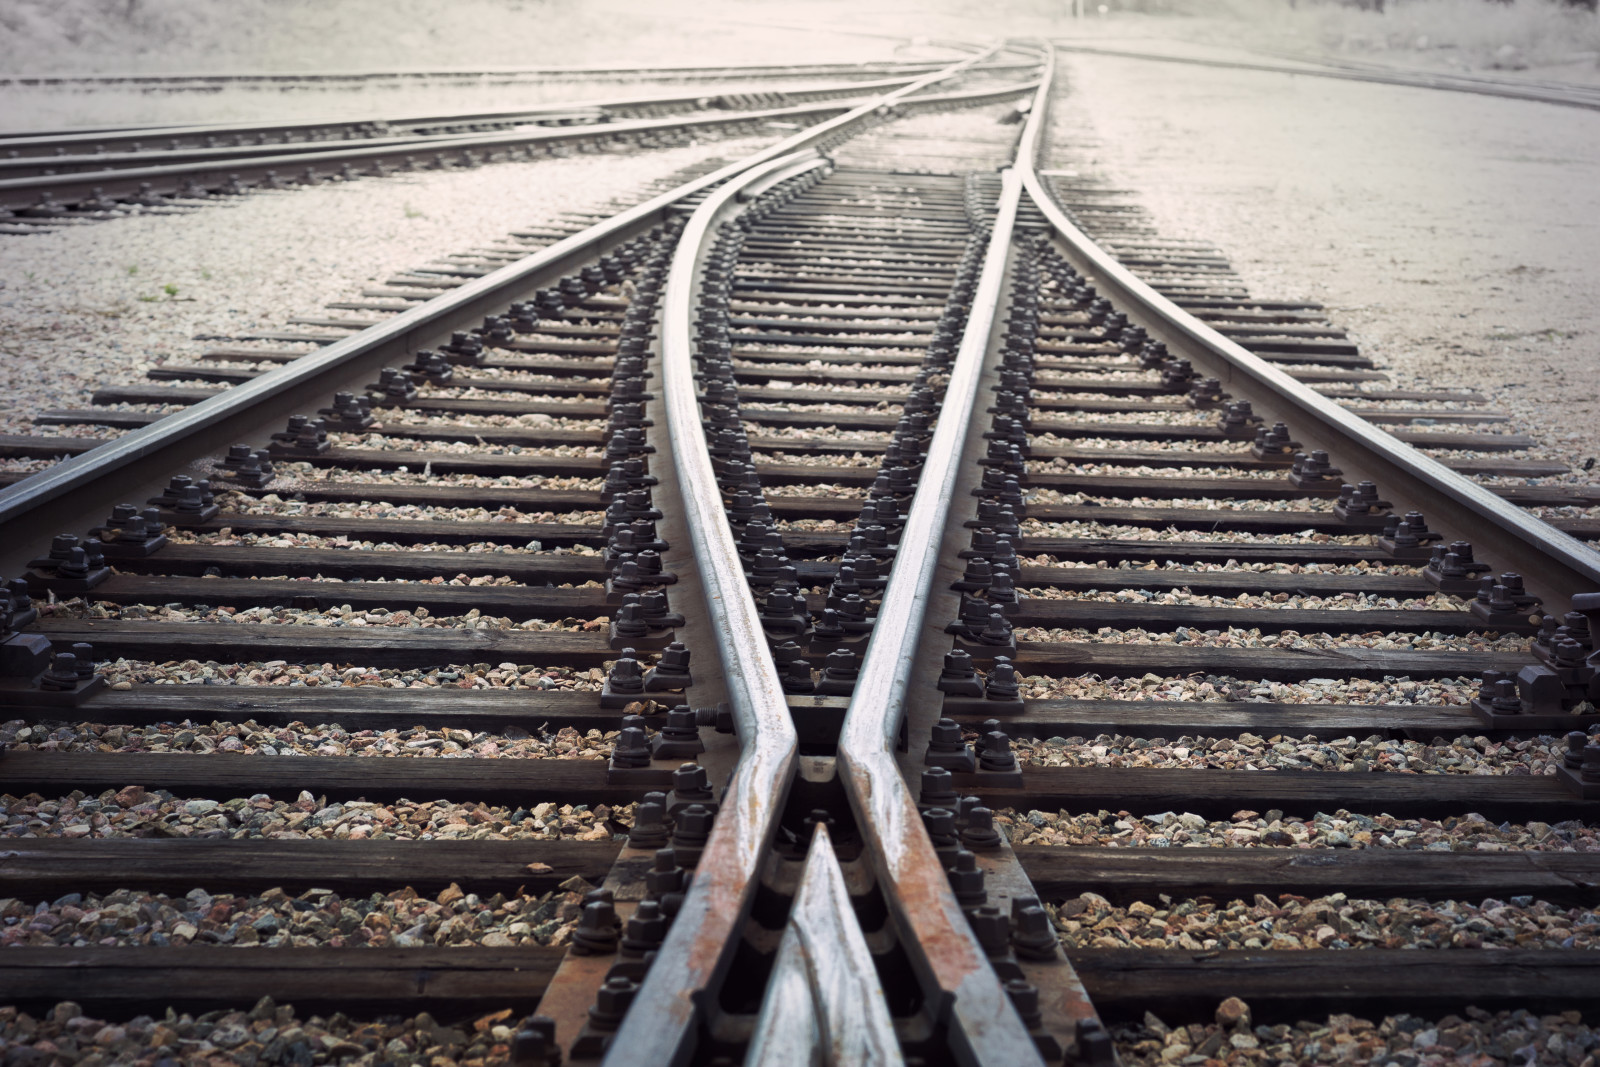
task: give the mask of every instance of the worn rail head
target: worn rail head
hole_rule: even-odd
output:
[[[915,495],[908,511],[897,555],[844,724],[838,751],[842,777],[896,924],[924,982],[946,1000],[951,1038],[971,1062],[1000,1065],[1043,1062],[948,886],[946,874],[892,753],[905,712],[905,696],[918,646],[922,640],[939,548],[951,508],[960,455],[977,397],[978,383],[1000,299],[1021,187],[1014,170],[1003,172],[998,210],[971,309]]]
[[[700,575],[715,623],[741,753],[687,896],[657,957],[671,964],[652,968],[608,1050],[606,1063],[682,1062],[691,1052],[690,1034],[697,1021],[697,996],[712,986],[731,959],[758,881],[760,859],[774,835],[798,757],[797,739],[787,703],[737,551],[704,436],[692,365],[691,314],[698,288],[699,267],[717,222],[737,211],[740,197],[827,164],[825,159],[793,153],[747,169],[715,190],[695,211],[681,237],[663,299],[662,349],[663,389],[669,429]],[[859,109],[809,132],[811,144],[826,139],[883,107],[892,107],[933,82],[963,71],[991,53],[986,51],[889,94],[870,109]]]
[[[158,421],[49,468],[0,491],[0,527],[17,543],[38,537],[40,530],[77,521],[76,510],[63,501],[66,496],[121,497],[129,486],[161,481],[190,460],[194,453],[221,449],[254,424],[281,421],[301,394],[319,390],[326,393],[346,375],[368,371],[421,348],[465,318],[499,311],[517,294],[545,278],[557,277],[596,257],[605,249],[661,222],[673,205],[764,163],[825,142],[852,129],[879,112],[916,96],[916,103],[951,104],[1001,98],[1031,89],[1033,84],[933,95],[916,94],[987,59],[1000,49],[996,45],[800,131],[767,148],[672,189],[519,260],[387,320]],[[56,514],[40,518],[52,503]]]

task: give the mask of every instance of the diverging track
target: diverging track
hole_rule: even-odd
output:
[[[1600,875],[1594,854],[1561,850],[1597,819],[1600,749],[1585,732],[1595,720],[1600,569],[1593,552],[1313,392],[1186,314],[1092,244],[1056,207],[1033,168],[1050,93],[1049,63],[1021,123],[940,175],[897,173],[883,137],[934,75],[389,321],[12,487],[0,499],[9,533],[98,527],[87,541],[58,538],[7,591],[13,748],[0,763],[16,834],[4,890],[30,918],[0,957],[6,1000],[32,1005],[72,997],[111,1017],[154,1005],[244,1010],[260,995],[378,1020],[362,1032],[396,1056],[422,1055],[435,1017],[478,1015],[487,1052],[521,1063],[1111,1063],[1277,1046],[1273,1022],[1332,1011],[1574,1006],[1600,992],[1581,913]],[[1457,938],[1372,918],[1416,898],[1453,915],[1488,896],[1519,925],[1514,938],[1483,922]],[[1225,995],[1246,998],[1216,1032],[1115,1029],[1146,1012],[1203,1021]],[[156,916],[141,929],[102,907],[34,901],[48,893],[104,893]],[[286,1022],[263,1009],[211,1021],[246,1032],[263,1059]],[[1527,852],[1487,855],[1480,817],[1527,829]],[[145,895],[199,887],[207,903],[169,915]],[[1245,930],[1227,928],[1219,899],[1255,899]],[[282,423],[316,393],[323,418]]]

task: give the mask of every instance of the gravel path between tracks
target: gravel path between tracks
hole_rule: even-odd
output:
[[[1600,944],[1600,914],[1589,908],[1561,908],[1530,897],[1515,897],[1510,903],[1490,899],[1481,903],[1395,898],[1385,901],[1348,897],[1341,893],[1315,899],[1280,893],[1276,901],[1259,892],[1250,904],[1236,898],[1225,905],[1210,900],[1137,901],[1123,908],[1096,894],[1086,893],[1053,908],[1060,939],[1066,948],[1180,948],[1193,951],[1220,949],[1349,949],[1410,947],[1440,949],[1507,948],[1593,948]]]
[[[1123,1063],[1129,1067],[1162,1067],[1173,1063],[1236,1067],[1261,1063],[1339,1065],[1372,1064],[1399,1067],[1442,1067],[1446,1065],[1555,1064],[1594,1066],[1593,1050],[1600,1048],[1600,1031],[1577,1010],[1541,1016],[1525,1010],[1490,1012],[1472,1006],[1463,1013],[1431,1019],[1405,1014],[1384,1017],[1377,1022],[1345,1013],[1288,1024],[1254,1026],[1248,1004],[1232,996],[1219,1005],[1213,1022],[1171,1026],[1147,1011],[1141,1025],[1117,1025],[1110,1029]]]
[[[1029,473],[1062,473],[1079,476],[1101,476],[1119,478],[1185,479],[1190,478],[1221,478],[1264,481],[1282,485],[1287,473],[1281,470],[1198,466],[1164,467],[1135,466],[1076,462],[1059,456],[1042,462],[1035,460],[1028,463]],[[1073,502],[1073,498],[1081,493],[1061,497],[1062,501]],[[1034,498],[1041,502],[1055,502],[1042,498]]]
[[[0,267],[0,386],[10,398],[0,432],[27,432],[30,414],[49,408],[81,408],[97,386],[140,379],[145,370],[165,360],[188,364],[210,343],[191,340],[195,333],[226,336],[281,328],[288,317],[317,312],[326,301],[359,297],[361,288],[439,256],[501,237],[520,226],[556,221],[562,211],[599,210],[612,198],[637,199],[647,184],[710,159],[737,158],[771,142],[776,136],[728,140],[627,155],[601,154],[328,184],[290,191],[257,193],[183,214],[133,217],[21,239],[8,237]]]
[[[1089,492],[1064,492],[1042,488],[1030,488],[1025,492],[1028,504],[1067,506],[1081,505],[1122,508],[1170,508],[1212,511],[1290,512],[1312,515],[1331,515],[1333,505],[1327,498],[1307,497],[1288,499],[1246,499],[1190,497],[1118,497]]]
[[[505,947],[567,944],[577,921],[584,893],[593,887],[580,877],[573,877],[560,893],[496,895],[484,899],[453,884],[432,899],[409,889],[347,899],[328,889],[313,889],[293,897],[280,888],[270,888],[258,895],[210,894],[198,887],[182,897],[123,890],[103,894],[69,894],[54,901],[0,900],[0,949],[18,945],[66,947],[195,944],[277,947],[377,947],[470,946]]]
[[[390,437],[377,432],[354,433],[334,433],[327,435],[332,447],[343,449],[356,448],[389,452],[421,452],[439,454],[474,456],[491,455],[522,455],[534,460],[553,458],[601,458],[604,448],[598,443],[592,446],[572,445],[552,445],[543,447],[475,441],[449,441],[421,440],[409,437]]]
[[[541,803],[528,808],[453,802],[441,799],[418,801],[403,799],[384,804],[348,800],[332,804],[303,791],[295,801],[276,800],[265,794],[222,800],[177,796],[169,792],[132,785],[91,796],[78,792],[59,797],[2,795],[4,826],[0,833],[7,837],[195,837],[200,838],[488,840],[609,840],[632,822],[632,805],[614,807]]]
[[[495,665],[486,663],[456,664],[441,668],[375,668],[359,665],[326,663],[292,664],[279,660],[226,663],[193,660],[157,661],[121,658],[96,665],[96,669],[116,691],[130,689],[134,683],[183,685],[190,684],[247,686],[340,687],[347,685],[379,685],[389,688],[502,688],[600,692],[605,674],[600,668],[545,667],[505,662]]]
[[[1370,736],[1360,740],[1352,736],[1322,739],[1245,733],[1236,738],[1182,737],[1173,740],[1100,734],[1092,738],[1077,737],[1014,741],[1018,759],[1031,766],[1088,766],[1198,768],[1261,770],[1287,769],[1361,773],[1374,771],[1419,774],[1514,775],[1553,775],[1565,750],[1565,743],[1548,736],[1525,740],[1492,740],[1485,736],[1462,735],[1429,743]]]
[[[336,608],[325,610],[262,606],[242,608],[135,604],[85,603],[75,597],[74,601],[45,606],[41,614],[55,619],[143,621],[166,623],[223,623],[245,626],[392,629],[512,630],[539,632],[606,632],[608,615],[586,620],[566,619],[525,619],[519,622],[504,616],[486,615],[475,608],[463,615],[435,615],[423,607],[407,610],[381,609],[352,611]],[[481,585],[496,585],[490,580]]]
[[[1015,100],[995,105],[918,115],[854,139],[841,146],[835,156],[841,166],[871,169],[946,174],[993,170],[1010,163],[1014,157],[1014,145],[1022,126],[1004,121],[1015,112]]]
[[[877,453],[865,455],[859,452],[850,455],[834,454],[817,454],[756,451],[752,455],[752,461],[758,464],[766,463],[807,466],[822,468],[861,468],[876,471],[882,467],[882,455]],[[786,487],[764,486],[763,493],[767,495],[786,495],[773,490]],[[812,495],[816,492],[827,490],[826,486],[812,485],[813,492],[799,495]]]
[[[434,543],[419,541],[396,542],[361,540],[351,540],[347,535],[327,536],[288,533],[234,534],[231,528],[225,527],[213,533],[178,532],[179,536],[168,535],[171,543],[222,546],[320,548],[352,551],[465,552],[510,555],[599,556],[602,550],[586,546],[558,547],[547,551],[535,540],[520,546],[498,542],[450,543]],[[425,584],[474,585],[520,585],[506,577],[446,578],[441,575],[436,579],[419,579]],[[401,580],[368,578],[351,580],[386,582]],[[312,581],[339,581],[343,579],[318,577]]]
[[[1189,530],[1080,521],[1054,522],[1025,518],[1020,524],[1022,538],[1125,539],[1159,542],[1182,542],[1264,544],[1328,544],[1363,547],[1375,547],[1376,534],[1328,534],[1309,530],[1296,533],[1266,534],[1230,531]],[[1150,501],[1141,506],[1154,507],[1179,506],[1174,502]]]
[[[1288,816],[1278,809],[1262,813],[1242,809],[1227,820],[1209,820],[1195,813],[1154,813],[1140,816],[1124,811],[1081,812],[998,809],[995,822],[1005,827],[1013,844],[1106,847],[1261,848],[1369,848],[1471,852],[1535,851],[1600,852],[1600,827],[1575,821],[1494,824],[1474,812],[1438,820],[1401,818],[1385,814],[1352,813],[1342,808],[1332,813],[1317,812],[1310,817]]]
[[[753,438],[791,439],[803,441],[822,439],[832,442],[845,442],[869,444],[886,444],[893,435],[888,431],[841,429],[835,426],[824,426],[816,428],[808,428],[777,426],[767,426],[745,419],[741,424],[746,433]]]
[[[1066,570],[1096,567],[1126,572],[1163,573],[1169,577],[1175,573],[1239,573],[1372,576],[1377,575],[1419,576],[1419,564],[1361,562],[1348,564],[1304,564],[1287,562],[1241,563],[1231,560],[1224,563],[1163,561],[1138,564],[1131,561],[1089,563],[1080,561],[1062,561],[1048,554],[1021,557],[1024,564],[1053,567]],[[1137,574],[1129,573],[1125,579],[1118,575],[1119,592],[1137,595]],[[1125,584],[1130,587],[1126,590],[1119,588]],[[1143,594],[1142,599],[1156,594]]]
[[[1155,700],[1243,702],[1259,699],[1279,703],[1310,704],[1390,704],[1466,706],[1480,689],[1480,679],[1463,677],[1414,681],[1407,677],[1387,677],[1381,681],[1366,679],[1312,678],[1294,682],[1242,679],[1220,676],[1169,678],[1150,673],[1139,677],[1072,676],[1057,678],[1046,676],[1019,676],[1023,699]]]
[[[1336,611],[1403,610],[1462,611],[1464,605],[1460,599],[1447,594],[1432,594],[1424,597],[1400,599],[1358,593],[1334,594],[1327,597],[1284,593],[1265,595],[1240,594],[1233,596],[1195,594],[1187,591],[1171,592],[1150,592],[1134,589],[1125,589],[1082,592],[1055,588],[1028,587],[1022,590],[1028,597],[1053,600],[1111,603],[1143,603],[1213,607],[1281,608],[1286,609],[1300,608]]]
[[[1596,336],[1594,245],[1600,116],[1559,107],[1462,94],[1080,55],[1061,57],[1069,91],[1054,110],[1053,162],[1134,192],[1163,237],[1213,240],[1257,297],[1320,299],[1366,353],[1394,372],[1398,385],[1474,387],[1566,461],[1577,463],[1599,454]]]
[[[383,1021],[353,1020],[344,1015],[299,1017],[292,1005],[279,1005],[265,996],[251,1010],[211,1011],[197,1015],[169,1011],[160,1019],[145,1014],[117,1022],[89,1015],[75,1002],[60,1002],[38,1019],[11,1005],[0,1007],[0,1040],[31,1062],[99,1067],[129,1063],[177,1064],[209,1067],[262,1064],[361,1063],[384,1062],[398,1066],[471,1067],[505,1062],[519,1018],[508,1008],[453,1025],[442,1024],[426,1012],[412,1016],[386,1016]]]
[[[377,500],[356,503],[285,500],[275,492],[254,497],[243,494],[219,494],[216,501],[226,512],[251,516],[284,518],[293,517],[412,519],[422,521],[479,521],[517,523],[560,523],[600,526],[604,521],[603,511],[521,512],[507,505],[495,509],[404,504],[395,504]]]
[[[1018,641],[1147,646],[1155,645],[1194,648],[1258,648],[1339,650],[1360,648],[1389,650],[1474,651],[1517,652],[1527,649],[1530,638],[1521,635],[1449,634],[1432,632],[1414,633],[1397,632],[1364,634],[1302,633],[1291,631],[1264,634],[1258,629],[1236,628],[1203,630],[1181,626],[1170,632],[1151,632],[1139,628],[1119,629],[1104,627],[1097,630],[1020,627],[1014,631]]]
[[[1029,468],[1046,460],[1039,452],[1048,449],[1092,449],[1116,451],[1191,452],[1246,458],[1250,456],[1250,443],[1233,441],[1157,440],[1131,442],[1108,438],[1064,438],[1051,434],[1029,434],[1030,446],[1036,450],[1035,457],[1029,460]]]
[[[168,722],[145,726],[81,722],[61,726],[33,725],[19,718],[0,725],[0,743],[14,751],[223,752],[287,756],[353,756],[411,758],[609,759],[618,731],[591,730],[583,734],[570,726],[536,736],[521,729],[492,733],[449,728],[371,729],[347,731],[336,725],[308,725],[299,721],[280,728],[251,721]]]
[[[608,426],[607,419],[578,419],[557,417],[542,413],[531,413],[520,415],[478,414],[431,416],[421,412],[403,409],[386,409],[375,413],[378,420],[370,429],[376,433],[403,428],[432,428],[441,426],[521,429],[531,427],[550,430],[600,432]]]
[[[598,491],[603,483],[603,478],[585,478],[550,476],[534,473],[519,475],[446,474],[433,472],[424,461],[423,469],[412,471],[406,465],[391,469],[319,466],[304,462],[274,463],[276,478],[272,484],[281,493],[292,493],[305,486],[329,483],[359,484],[376,486],[409,485],[442,486],[460,488],[490,487]]]

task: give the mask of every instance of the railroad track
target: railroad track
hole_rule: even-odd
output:
[[[8,177],[26,177],[157,164],[247,158],[253,155],[334,150],[349,142],[381,143],[424,142],[431,138],[470,133],[503,132],[525,125],[581,125],[710,109],[747,109],[865,94],[911,82],[915,74],[894,78],[781,87],[757,92],[666,94],[566,103],[518,110],[400,115],[380,118],[133,128],[102,133],[69,132],[0,137],[0,148],[8,157],[0,161],[0,173]]]
[[[1600,747],[1591,745],[1600,567],[1593,550],[1318,393],[1227,335],[1267,310],[1233,292],[1163,280],[1164,289],[1239,315],[1207,327],[1083,235],[1034,168],[1052,89],[1048,59],[1024,122],[941,145],[920,144],[911,86],[615,217],[0,492],[12,586],[12,744],[0,761],[9,819],[0,1000],[36,1009],[68,998],[112,1021],[160,1006],[207,1013],[156,1036],[292,1059],[314,1034],[331,1054],[509,1056],[514,1062],[1155,1062],[1290,1044],[1290,1021],[1342,1012],[1581,1008],[1597,993],[1590,917],[1600,860],[1584,850],[1600,795]],[[1431,935],[1393,901],[1437,904],[1450,956],[1401,949]],[[941,153],[942,174],[897,169]],[[90,543],[41,538],[98,526]],[[1526,848],[1475,851],[1526,831]],[[327,422],[287,421],[317,402]]]
[[[381,176],[399,171],[456,168],[582,152],[644,149],[818,122],[844,113],[885,90],[912,84],[912,76],[861,82],[843,82],[765,92],[640,98],[614,101],[576,110],[566,106],[533,112],[409,117],[378,129],[368,122],[155,131],[167,144],[166,148],[47,156],[0,159],[0,233],[19,235],[146,210],[180,210],[259,189]],[[956,89],[951,102],[1020,93],[1016,82],[995,84],[1013,68],[1003,63],[974,67],[963,77],[980,84]],[[150,137],[128,136],[129,147]],[[35,147],[61,142],[46,136]]]
[[[191,90],[222,86],[276,86],[320,83],[336,87],[395,84],[463,82],[478,85],[559,80],[696,80],[720,82],[750,79],[780,79],[803,75],[873,78],[901,73],[930,74],[946,65],[936,61],[899,61],[844,64],[796,64],[638,67],[504,67],[395,71],[215,72],[72,74],[0,74],[0,84],[35,87],[78,86],[91,88],[132,87],[160,91]],[[970,42],[935,42],[959,51],[971,49]],[[1019,70],[1024,66],[1019,60],[1012,65]]]
[[[721,75],[717,92],[684,92],[565,102],[512,110],[406,114],[293,121],[100,126],[0,132],[0,177],[15,178],[144,165],[238,158],[269,154],[255,150],[272,145],[275,151],[322,151],[340,147],[339,142],[395,138],[423,139],[452,134],[502,132],[523,125],[567,125],[653,117],[691,110],[769,107],[858,95],[904,85],[939,65],[912,63],[850,67],[808,66],[757,69],[747,82],[729,73]],[[998,77],[1022,77],[1030,68],[1025,64],[996,58],[974,68]]]

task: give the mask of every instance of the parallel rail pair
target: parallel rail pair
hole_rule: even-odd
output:
[[[661,346],[663,403],[674,448],[663,469],[675,470],[723,671],[740,754],[689,892],[604,1057],[611,1063],[691,1061],[706,1053],[709,1021],[772,855],[785,797],[803,763],[807,790],[834,777],[847,801],[826,811],[835,824],[860,836],[862,857],[835,855],[829,830],[814,828],[787,929],[777,949],[766,1007],[742,1037],[764,1062],[899,1060],[910,1019],[922,1016],[956,1062],[1035,1063],[1042,1043],[1089,1061],[1109,1051],[1071,969],[1059,955],[1027,971],[1024,983],[1045,996],[1042,1025],[1029,1029],[1013,1005],[1017,995],[968,921],[895,757],[913,679],[926,688],[928,606],[936,572],[947,572],[958,468],[974,443],[969,431],[988,357],[997,353],[1000,310],[1026,190],[1064,255],[1139,326],[1251,398],[1258,413],[1292,423],[1297,435],[1329,450],[1351,475],[1371,478],[1453,536],[1469,533],[1496,559],[1516,560],[1551,611],[1600,584],[1595,554],[1362,422],[1192,319],[1095,248],[1053,205],[1033,166],[1049,105],[1049,67],[1034,95],[1015,161],[1001,183],[994,217],[926,451],[874,627],[839,734],[828,757],[804,752],[725,511],[723,487],[702,431],[711,391],[696,392],[694,313],[709,280],[703,268],[743,210],[816,175],[828,162],[804,150],[844,133],[870,113],[864,108],[699,182],[689,192],[711,191],[684,228],[666,285]],[[248,410],[257,419],[262,398],[376,354],[405,353],[444,316],[499,308],[504,285],[591,255],[597,239],[614,239],[688,195],[681,191],[613,220],[605,234],[557,245],[530,262],[464,287],[442,308],[420,309],[241,388],[0,494],[0,509],[16,523],[38,523],[48,507],[66,516],[65,494],[105,495],[104,479],[171,470],[176,456],[248,434],[218,421]],[[849,871],[865,875],[886,905],[892,939],[910,963],[920,1012],[893,1011],[882,991],[903,1004],[906,991],[876,989],[868,939],[843,912]],[[565,981],[587,996],[545,996],[552,1009],[585,1005],[605,971],[590,966]],[[576,1019],[555,1014],[563,1047]],[[1002,896],[1027,897],[1026,881],[1012,881]],[[910,86],[879,106],[894,106],[919,86]]]
[[[672,143],[695,132],[725,135],[760,132],[772,124],[803,124],[848,114],[878,96],[862,97],[856,92],[916,83],[892,79],[861,86],[798,91],[795,99],[821,101],[781,107],[702,111],[670,118],[640,119],[545,126],[494,133],[435,134],[424,137],[384,137],[339,144],[277,145],[264,154],[251,149],[180,149],[123,161],[131,165],[0,179],[0,209],[45,225],[54,219],[92,218],[124,201],[154,207],[219,193],[243,193],[250,189],[390,173],[398,170],[455,167],[603,146]],[[1014,86],[954,92],[941,102],[952,104],[1013,96],[1022,90]],[[668,101],[667,110],[691,109],[701,99]],[[68,163],[95,165],[92,157],[72,157]],[[28,159],[10,162],[34,170]]]

